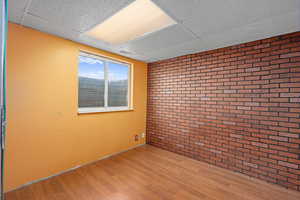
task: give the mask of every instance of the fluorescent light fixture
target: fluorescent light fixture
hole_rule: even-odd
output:
[[[100,40],[113,44],[121,44],[128,41],[135,39],[144,35],[150,33],[157,31],[172,25],[176,24],[176,22],[150,0],[136,0],[106,20],[102,23],[97,25],[90,30],[86,32],[87,35]]]

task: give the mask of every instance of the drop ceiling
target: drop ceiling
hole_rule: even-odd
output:
[[[96,25],[100,23],[134,1],[135,0],[9,0],[9,21],[29,27],[101,49],[109,51],[142,61],[151,62],[183,55],[232,45],[265,38],[281,34],[300,31],[300,0],[151,0],[177,22],[177,24],[122,44],[114,45],[87,36],[84,33]]]

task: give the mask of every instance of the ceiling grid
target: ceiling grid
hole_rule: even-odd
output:
[[[208,50],[261,39],[291,32],[300,31],[300,0],[226,0],[222,1],[218,0],[151,0],[158,6],[168,15],[175,20],[177,24],[149,34],[146,34],[142,37],[117,45],[113,45],[103,41],[94,39],[84,33],[108,18],[135,0],[24,0],[9,0],[9,21],[29,27],[94,47],[112,52],[135,59],[150,62],[202,51]]]

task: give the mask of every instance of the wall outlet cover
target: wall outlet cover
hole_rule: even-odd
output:
[[[135,135],[134,137],[135,141],[138,141],[139,139],[139,135]]]

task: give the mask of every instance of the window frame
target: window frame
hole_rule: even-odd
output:
[[[123,111],[128,111],[133,110],[132,103],[132,98],[133,86],[132,82],[133,78],[133,64],[122,60],[118,60],[113,58],[89,52],[83,51],[79,50],[77,70],[78,70],[77,77],[78,85],[77,92],[77,100],[78,98],[77,106],[78,112],[79,114],[90,113],[110,112]],[[104,61],[104,79],[105,83],[104,96],[104,107],[79,107],[79,65],[80,63],[79,58],[80,56],[91,57],[89,58],[99,59],[100,61]],[[127,65],[128,69],[128,85],[127,100],[128,106],[111,107],[108,106],[108,83],[109,79],[108,74],[108,62],[110,62],[118,64]]]

